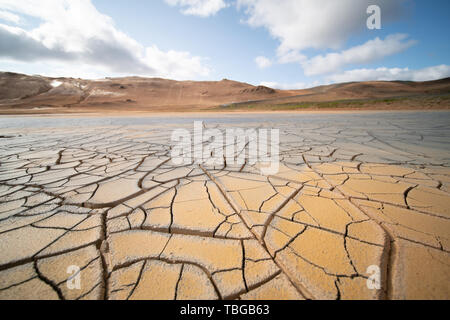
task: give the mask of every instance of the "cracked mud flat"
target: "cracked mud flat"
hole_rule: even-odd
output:
[[[276,128],[281,130],[281,166],[278,175],[261,176],[258,166],[227,167],[209,167],[205,165],[174,166],[170,158],[170,137],[173,129],[185,128],[192,130],[194,118],[41,119],[37,118],[2,118],[0,133],[0,299],[357,299],[450,299],[450,113],[381,113],[365,114],[265,116],[254,115],[204,119],[206,128]],[[370,265],[381,269],[381,290],[369,290],[367,284]],[[74,265],[80,268],[81,289],[69,290],[66,282],[73,276],[67,269]]]

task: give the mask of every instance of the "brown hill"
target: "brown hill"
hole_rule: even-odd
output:
[[[48,80],[40,77],[31,77],[23,75],[12,73],[0,73],[0,100],[6,100],[23,99],[41,94],[48,91],[52,88]]]
[[[292,95],[291,93],[264,87],[257,87],[244,83],[224,79],[218,82],[208,82],[178,81],[154,78],[129,77],[125,78],[109,78],[102,80],[86,80],[67,78],[49,78],[38,76],[30,76],[7,73],[0,73],[0,83],[2,87],[0,91],[0,112],[15,111],[16,113],[29,112],[51,113],[58,112],[114,111],[192,111],[220,105],[244,101],[263,100],[274,97],[284,97]]]
[[[174,111],[202,111],[224,109],[252,104],[258,106],[296,104],[306,102],[316,102],[367,99],[379,99],[397,97],[408,97],[442,95],[450,95],[450,78],[427,82],[368,82],[337,84],[302,90],[291,90],[285,91],[228,80],[203,82],[187,81],[178,81],[155,78],[127,77],[123,78],[108,78],[101,80],[87,80],[68,78],[52,78],[0,72],[0,114],[41,113],[115,112],[130,111],[157,112]]]
[[[316,87],[311,89],[290,91],[292,95],[289,97],[275,98],[257,102],[260,103],[280,104],[291,103],[314,102],[323,102],[347,100],[376,99],[410,97],[429,95],[445,95],[450,94],[450,78],[446,78],[440,80],[424,82],[392,81],[392,82],[379,81],[363,82],[355,82]]]

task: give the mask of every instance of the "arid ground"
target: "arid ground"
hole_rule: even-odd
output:
[[[0,123],[0,299],[361,299],[450,299],[450,111],[428,112],[386,112],[330,114],[228,114],[197,116],[175,115],[163,117],[2,117]],[[192,130],[194,119],[203,120],[206,128],[272,128],[281,130],[281,165],[278,174],[263,176],[257,165],[211,167],[205,164],[174,165],[171,158],[171,134],[174,129]],[[380,290],[368,286],[375,270],[380,270]],[[70,288],[67,284],[80,275],[80,288]],[[77,275],[69,273],[71,266],[80,267]]]
[[[35,114],[81,114],[93,113],[104,114],[117,113],[128,114],[132,113],[191,112],[223,112],[298,111],[363,110],[450,110],[450,78],[435,81],[419,82],[395,81],[391,82],[364,82],[336,84],[301,90],[280,90],[229,80],[201,82],[191,81],[177,81],[164,79],[132,77],[122,78],[108,78],[100,80],[88,80],[68,78],[52,78],[0,72],[0,115]]]

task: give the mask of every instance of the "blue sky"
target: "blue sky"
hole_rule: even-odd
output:
[[[450,1],[445,0],[258,0],[60,0],[0,0],[0,70],[52,76],[68,76],[88,78],[136,75],[184,80],[220,80],[224,78],[281,88],[301,88],[337,82],[375,80],[431,80],[450,76],[450,24],[448,16]],[[381,30],[367,29],[367,6],[377,4],[381,10]]]

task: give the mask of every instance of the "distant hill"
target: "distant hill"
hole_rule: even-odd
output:
[[[108,78],[101,80],[87,80],[68,78],[53,78],[38,76],[30,76],[0,71],[0,114],[43,113],[117,112],[128,111],[159,112],[177,111],[201,111],[226,109],[232,106],[236,109],[250,105],[255,106],[293,105],[305,103],[370,99],[379,99],[397,97],[409,97],[446,95],[450,94],[450,78],[427,82],[366,82],[337,84],[302,90],[280,90],[228,80],[204,82],[188,81],[178,81],[156,78],[127,77],[123,78]]]

